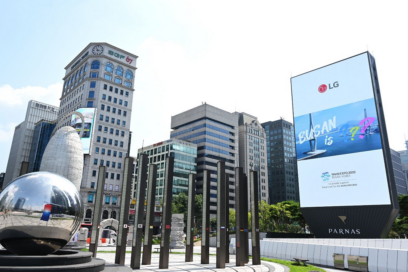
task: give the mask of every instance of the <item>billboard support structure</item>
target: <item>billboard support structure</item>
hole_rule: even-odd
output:
[[[203,196],[202,223],[202,231],[201,254],[201,264],[209,264],[209,251],[210,217],[210,171],[208,170],[204,170],[203,175]]]
[[[225,191],[227,187],[225,183],[225,162],[221,161],[218,161],[217,166],[217,216],[216,253],[216,268],[225,268],[225,262],[226,252],[225,254],[226,246],[226,215],[225,210],[226,212],[225,206],[226,202],[225,197]]]
[[[188,192],[188,197],[187,218],[186,243],[185,262],[192,262],[193,260],[194,236],[194,219],[195,189],[195,185],[196,175],[191,173],[190,172],[188,183],[189,183]]]
[[[252,233],[251,237],[252,247],[252,265],[261,265],[260,256],[260,243],[259,230],[259,226],[258,193],[258,172],[250,170],[250,172],[251,200],[250,199],[251,205],[251,227]]]
[[[245,257],[244,243],[245,245],[244,228],[244,224],[245,216],[244,218],[245,208],[245,204],[243,201],[244,198],[247,198],[246,191],[247,184],[244,177],[243,168],[241,167],[235,167],[235,198],[236,220],[236,266],[244,266],[246,258]]]
[[[144,237],[142,262],[143,265],[150,265],[151,263],[152,241],[154,212],[155,202],[156,183],[157,177],[157,164],[150,164],[149,167],[148,183],[147,194],[146,220],[145,227],[145,233]]]

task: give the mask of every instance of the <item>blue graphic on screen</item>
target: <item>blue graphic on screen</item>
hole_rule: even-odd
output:
[[[298,160],[312,159],[373,150],[382,149],[380,134],[374,98],[368,99],[325,110],[295,117],[296,144],[297,156]]]

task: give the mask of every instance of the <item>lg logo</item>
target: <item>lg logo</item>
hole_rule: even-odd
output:
[[[325,93],[327,90],[327,88],[331,89],[339,87],[339,83],[337,81],[335,82],[331,85],[332,84],[328,84],[328,88],[326,84],[323,84],[318,87],[319,94],[320,93]]]

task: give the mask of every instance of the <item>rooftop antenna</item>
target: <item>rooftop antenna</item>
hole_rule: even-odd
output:
[[[144,142],[144,138],[142,141],[142,152],[143,154]]]

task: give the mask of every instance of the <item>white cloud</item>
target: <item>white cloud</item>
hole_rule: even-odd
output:
[[[38,86],[29,86],[17,89],[14,89],[11,85],[6,85],[0,86],[0,104],[8,106],[25,105],[31,100],[37,100],[49,104],[55,105],[59,105],[59,99],[62,88],[62,83],[57,83],[51,85],[46,88]]]

